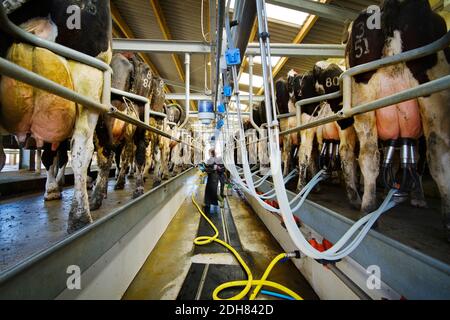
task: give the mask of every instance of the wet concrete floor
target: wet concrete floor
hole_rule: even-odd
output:
[[[0,201],[0,272],[6,270],[32,255],[48,248],[68,236],[67,230],[67,222],[70,209],[73,192],[73,188],[68,187],[64,189],[62,196],[62,200],[45,202],[43,198],[43,192],[35,193],[11,199]],[[104,200],[103,205],[99,210],[91,212],[94,221],[109,214],[125,204],[131,199],[134,186],[134,179],[129,179],[124,190],[114,190],[115,180],[110,178],[108,189],[108,198]],[[146,191],[150,190],[152,185],[152,179],[147,179],[146,186]]]
[[[228,265],[238,265],[234,257],[231,253],[194,254],[194,242],[200,222],[200,215],[195,208],[189,196],[179,210],[166,231],[122,298],[130,301],[136,299],[140,300],[149,299],[155,300],[164,299],[176,299],[192,263]],[[283,251],[279,245],[249,206],[239,198],[236,193],[228,197],[231,211],[239,236],[243,251],[242,255],[250,267],[255,278],[260,278],[267,266],[274,257]],[[287,286],[307,299],[318,299],[311,287],[291,262],[277,264],[270,276],[270,281],[275,281]],[[197,200],[201,204],[204,186],[200,186],[196,196]]]

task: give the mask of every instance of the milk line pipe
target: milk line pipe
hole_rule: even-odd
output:
[[[247,152],[246,148],[243,146],[244,134],[241,118],[239,115],[238,119],[239,125],[239,133],[240,138],[238,142],[239,142],[242,153],[242,157],[244,161],[244,173],[245,177],[249,184],[253,194],[256,194],[255,189],[253,184],[253,180],[250,175],[249,171]],[[239,85],[238,81],[237,76],[236,66],[232,66],[231,71],[232,69],[232,75],[234,83],[235,92],[238,109],[238,115],[240,112],[240,103],[238,91],[239,91]],[[234,164],[234,159],[232,159],[231,162],[233,165],[233,169],[230,168],[230,172],[239,179],[241,186],[243,183],[240,179],[239,175]],[[262,202],[262,206],[269,210],[274,210],[274,208],[266,204],[258,199],[258,201]],[[232,39],[230,39],[231,36],[229,35],[228,41],[232,43]],[[227,115],[227,124],[229,119]],[[230,26],[227,26],[228,31]],[[267,93],[266,95],[266,101],[267,99]]]
[[[15,64],[5,59],[0,58],[0,73],[6,76],[25,83],[29,85],[57,95],[68,100],[72,101],[101,113],[106,113],[113,117],[124,121],[153,132],[177,142],[184,144],[184,142],[162,131],[143,122],[122,113],[110,105],[103,104],[86,97],[78,93],[30,71]],[[108,90],[103,93],[103,99],[110,100],[110,91]],[[110,88],[110,84],[106,87]],[[104,97],[109,96],[109,99]],[[196,148],[191,145],[188,146]]]
[[[247,173],[248,168],[248,164],[246,156],[246,150],[242,147],[242,138],[240,140],[241,145],[241,149],[244,149],[243,151],[244,165],[244,173]],[[274,161],[273,152],[274,151],[273,146],[276,146],[277,142],[277,139],[274,140],[273,138],[270,145],[271,149],[271,165],[273,170],[273,165]],[[237,173],[232,171],[236,169],[235,165],[234,168],[230,168],[230,170],[235,178],[237,178],[241,185],[243,181],[239,181],[240,179]],[[360,239],[355,239],[355,241],[351,243],[350,248],[356,248],[357,244],[359,244],[358,240],[361,241],[363,237],[358,238]],[[307,246],[309,245],[312,250],[318,251],[313,248],[308,244],[304,238],[303,239],[304,243],[305,241],[306,247],[303,249],[309,249]],[[239,118],[241,134],[240,133],[241,138],[243,135],[242,130],[243,132],[242,123]],[[389,203],[387,202],[391,199],[388,197],[383,204],[383,205],[380,209],[385,207],[385,203]],[[366,230],[366,234],[370,228],[369,226],[369,229],[362,230],[360,234],[362,234]],[[340,242],[342,247],[348,240],[344,242]],[[258,15],[260,18],[260,9],[258,9]],[[232,156],[230,163],[233,164],[233,158]],[[279,199],[279,193],[276,187],[277,192],[277,196]],[[278,151],[276,155],[279,155],[279,149],[274,149]],[[316,252],[312,251],[311,250],[310,254],[314,254]],[[277,129],[275,127],[274,129],[275,133],[277,133]],[[236,82],[236,75],[234,74],[233,73],[235,80]],[[280,172],[278,172],[278,177],[280,177]],[[380,210],[381,214],[385,210]],[[286,224],[287,224],[285,217],[283,216]],[[274,136],[270,135],[271,136],[269,137],[274,138]],[[229,155],[229,151],[225,154]],[[291,218],[293,219],[292,215],[292,211],[291,214]],[[270,115],[268,115],[269,120],[270,119]],[[287,199],[286,193],[285,191],[285,196]],[[301,199],[304,201],[305,197]],[[258,3],[258,6],[260,6],[260,3]],[[249,180],[247,176],[247,180],[251,181]],[[292,233],[290,232],[290,233],[292,237]],[[347,250],[344,254],[348,252]],[[280,163],[277,164],[280,166]],[[345,240],[345,237],[342,239]],[[251,186],[251,182],[250,184],[250,188]],[[365,222],[364,220],[363,218],[363,222]],[[289,232],[289,228],[288,226],[288,230]],[[276,179],[273,180],[276,181]],[[298,229],[297,232],[299,232]],[[270,126],[269,129],[270,131]],[[340,246],[335,246],[338,247]],[[337,250],[340,248],[336,249]],[[348,249],[347,247],[346,250]]]
[[[313,248],[305,239],[296,226],[288,201],[285,186],[279,182],[283,179],[281,172],[281,162],[275,162],[280,155],[278,135],[278,128],[269,126],[270,154],[271,168],[278,200],[281,207],[282,216],[288,231],[292,239],[299,249],[311,257],[320,259],[321,257],[330,260],[338,260],[352,252],[359,244],[370,229],[373,224],[381,214],[395,205],[389,202],[396,190],[391,190],[380,208],[376,211],[357,222],[338,242],[334,247],[322,253]],[[270,69],[271,65],[267,61],[263,47],[263,40],[270,46],[268,39],[260,39],[261,53],[263,63],[263,72],[266,79],[268,78],[267,67]],[[258,0],[257,4],[258,8],[258,15],[259,31],[263,30],[261,22],[264,10],[264,1]],[[338,253],[335,253],[345,245],[353,234],[364,224],[366,224],[359,234],[345,249]],[[242,182],[237,174],[232,169],[237,169],[235,167],[230,170],[242,186]],[[269,123],[273,120],[267,107],[266,111]],[[244,158],[244,173],[248,168],[247,159]],[[239,118],[240,127],[242,132],[242,123]],[[229,161],[233,166],[233,156]],[[268,100],[268,95],[266,91],[266,100]],[[279,165],[275,169],[275,163]],[[269,79],[272,83],[274,79]],[[277,113],[274,112],[274,118]],[[229,156],[229,150],[226,154]]]
[[[309,256],[316,259],[323,259],[332,261],[335,260],[339,260],[351,253],[359,244],[363,239],[379,216],[386,211],[395,206],[395,203],[390,201],[395,193],[396,189],[392,189],[389,193],[380,208],[372,213],[356,222],[332,248],[322,253],[319,252],[315,249],[304,239],[305,243],[305,247],[299,245],[299,249]],[[317,181],[316,183],[309,182],[304,195],[293,210],[298,210],[302,205],[309,193],[320,180],[324,172],[323,170],[316,175]],[[347,243],[363,224],[364,226],[357,236],[345,249],[338,253],[335,253],[339,250]],[[269,206],[261,205],[271,211],[280,213],[280,210],[272,210]],[[235,176],[233,173],[233,168],[230,168],[230,171],[239,183],[240,178]],[[245,187],[241,185],[245,190],[251,194],[252,192]],[[308,246],[314,250],[309,253]],[[315,257],[315,250],[319,254]],[[260,200],[256,197],[257,200]]]

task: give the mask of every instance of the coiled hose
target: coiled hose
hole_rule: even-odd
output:
[[[296,300],[304,300],[301,296],[288,288],[278,283],[267,280],[272,270],[279,261],[288,257],[287,253],[280,254],[271,261],[264,273],[262,278],[258,280],[254,279],[251,270],[236,250],[228,243],[219,239],[219,232],[217,228],[204,212],[195,200],[195,196],[193,191],[191,198],[193,203],[198,211],[209,224],[214,231],[214,236],[199,236],[194,241],[194,245],[206,245],[215,242],[225,247],[233,254],[247,274],[247,280],[233,281],[224,283],[217,287],[213,292],[213,300],[240,300],[247,296],[253,286],[256,286],[250,296],[250,300],[254,300],[263,287],[270,287],[278,290],[282,292]],[[245,287],[236,295],[227,299],[223,299],[219,297],[220,292],[231,287]]]

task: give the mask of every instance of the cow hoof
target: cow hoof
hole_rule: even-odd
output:
[[[90,201],[89,206],[90,210],[93,211],[98,210],[102,205],[102,200],[104,199],[94,199]]]
[[[44,200],[47,201],[51,201],[60,200],[62,198],[61,193],[60,191],[55,191],[51,192],[46,192],[44,196]]]
[[[350,207],[353,209],[359,210],[361,207],[361,202],[355,201],[350,201]]]
[[[411,203],[410,201],[411,206],[418,208],[424,208],[424,209],[428,208],[427,203],[425,200],[413,199],[411,199]]]
[[[349,201],[351,208],[358,210],[362,209],[361,208],[361,205],[362,203],[360,198],[358,197],[356,198],[350,199]]]
[[[69,218],[69,220],[67,230],[68,233],[71,234],[92,223],[93,222],[91,217],[87,212],[78,218]]]
[[[93,178],[88,176],[87,179],[87,180],[86,184],[87,190],[92,190],[94,186],[94,182]]]
[[[125,184],[119,183],[117,183],[114,188],[116,190],[123,190],[125,188]]]
[[[144,194],[144,190],[139,188],[140,189],[138,189],[133,192],[133,199],[135,199],[143,195]]]
[[[157,186],[161,185],[161,180],[155,180],[153,183],[153,188],[155,187],[159,187]]]

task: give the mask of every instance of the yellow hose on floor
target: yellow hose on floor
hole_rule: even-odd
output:
[[[199,212],[206,220],[215,232],[214,236],[202,236],[198,237],[194,240],[194,244],[201,246],[215,242],[225,247],[232,252],[247,274],[247,280],[227,282],[219,286],[213,291],[213,300],[240,300],[246,296],[254,285],[256,286],[251,295],[249,300],[254,300],[263,286],[271,287],[280,291],[297,300],[303,300],[303,298],[288,288],[275,282],[269,281],[267,279],[274,266],[281,260],[287,256],[285,252],[277,256],[269,265],[264,273],[263,277],[259,280],[254,280],[251,270],[236,250],[229,244],[219,239],[218,240],[219,233],[217,228],[211,220],[207,216],[195,200],[194,191],[191,197],[193,203]],[[223,299],[219,297],[219,294],[222,290],[233,287],[241,287],[244,286],[244,289],[238,294],[228,299]]]

